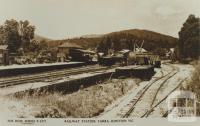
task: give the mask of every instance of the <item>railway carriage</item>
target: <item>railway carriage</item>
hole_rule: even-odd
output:
[[[95,52],[89,50],[79,49],[70,49],[69,52],[69,56],[72,61],[88,62],[91,62],[95,54]]]

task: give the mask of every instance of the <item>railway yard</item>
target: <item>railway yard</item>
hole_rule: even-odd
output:
[[[194,69],[192,65],[172,64],[168,62],[162,62],[161,68],[151,68],[143,66],[137,66],[133,65],[120,67],[116,65],[110,66],[101,66],[97,64],[85,65],[62,69],[47,71],[43,71],[39,73],[27,74],[20,74],[16,76],[0,77],[0,92],[1,108],[6,108],[4,110],[6,114],[12,113],[12,116],[23,117],[83,117],[106,118],[126,118],[139,117],[143,118],[150,117],[166,117],[168,113],[167,114],[166,97],[174,91],[184,87],[185,84],[190,78]],[[143,69],[143,67],[147,68],[143,72],[151,75],[150,79],[137,77],[135,76],[134,72]],[[60,103],[64,106],[68,107],[61,107]],[[151,69],[152,72],[148,73]],[[50,114],[55,113],[57,114]]]
[[[166,100],[167,96],[171,94],[173,91],[178,90],[183,86],[186,81],[190,79],[190,76],[193,70],[192,66],[186,65],[173,65],[167,64],[162,66],[163,68],[155,71],[157,72],[150,81],[145,81],[141,82],[139,87],[137,89],[133,89],[127,96],[125,96],[115,103],[114,103],[110,106],[106,108],[106,112],[101,114],[100,117],[106,118],[107,117],[116,117],[120,118],[120,117],[124,118],[137,117],[141,118],[152,117],[166,117],[167,115],[167,107]]]

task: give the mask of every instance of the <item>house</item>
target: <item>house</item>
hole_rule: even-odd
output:
[[[9,58],[8,45],[0,45],[0,65],[8,65],[9,63]]]
[[[69,56],[69,50],[72,49],[81,49],[82,47],[74,43],[70,42],[66,42],[64,43],[59,46],[58,47],[58,51],[57,56],[58,62],[63,62],[67,60]]]

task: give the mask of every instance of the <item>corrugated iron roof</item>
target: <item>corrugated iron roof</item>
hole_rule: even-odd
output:
[[[95,52],[93,51],[81,49],[75,49],[77,50],[84,53],[88,53],[95,54]]]

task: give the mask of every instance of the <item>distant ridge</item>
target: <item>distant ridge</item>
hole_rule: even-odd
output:
[[[88,35],[84,35],[79,38],[98,38],[103,36],[105,35],[95,34],[92,34]]]
[[[145,41],[144,46],[144,48],[150,49],[151,50],[155,48],[169,48],[174,47],[177,45],[178,39],[174,37],[167,35],[166,35],[152,31],[147,30],[133,29],[128,29],[130,30],[126,30],[108,33],[109,34],[98,35],[94,34],[92,35],[88,35],[82,36],[78,38],[65,39],[61,40],[50,40],[48,43],[50,47],[56,47],[66,42],[71,43],[75,43],[85,48],[89,48],[94,49],[100,44],[105,37],[109,37],[116,41],[120,41],[122,38],[126,40],[130,39],[140,41]]]
[[[51,41],[53,40],[51,39],[50,39],[46,37],[45,37],[35,34],[34,39],[38,41],[42,41],[45,40],[46,42]]]

